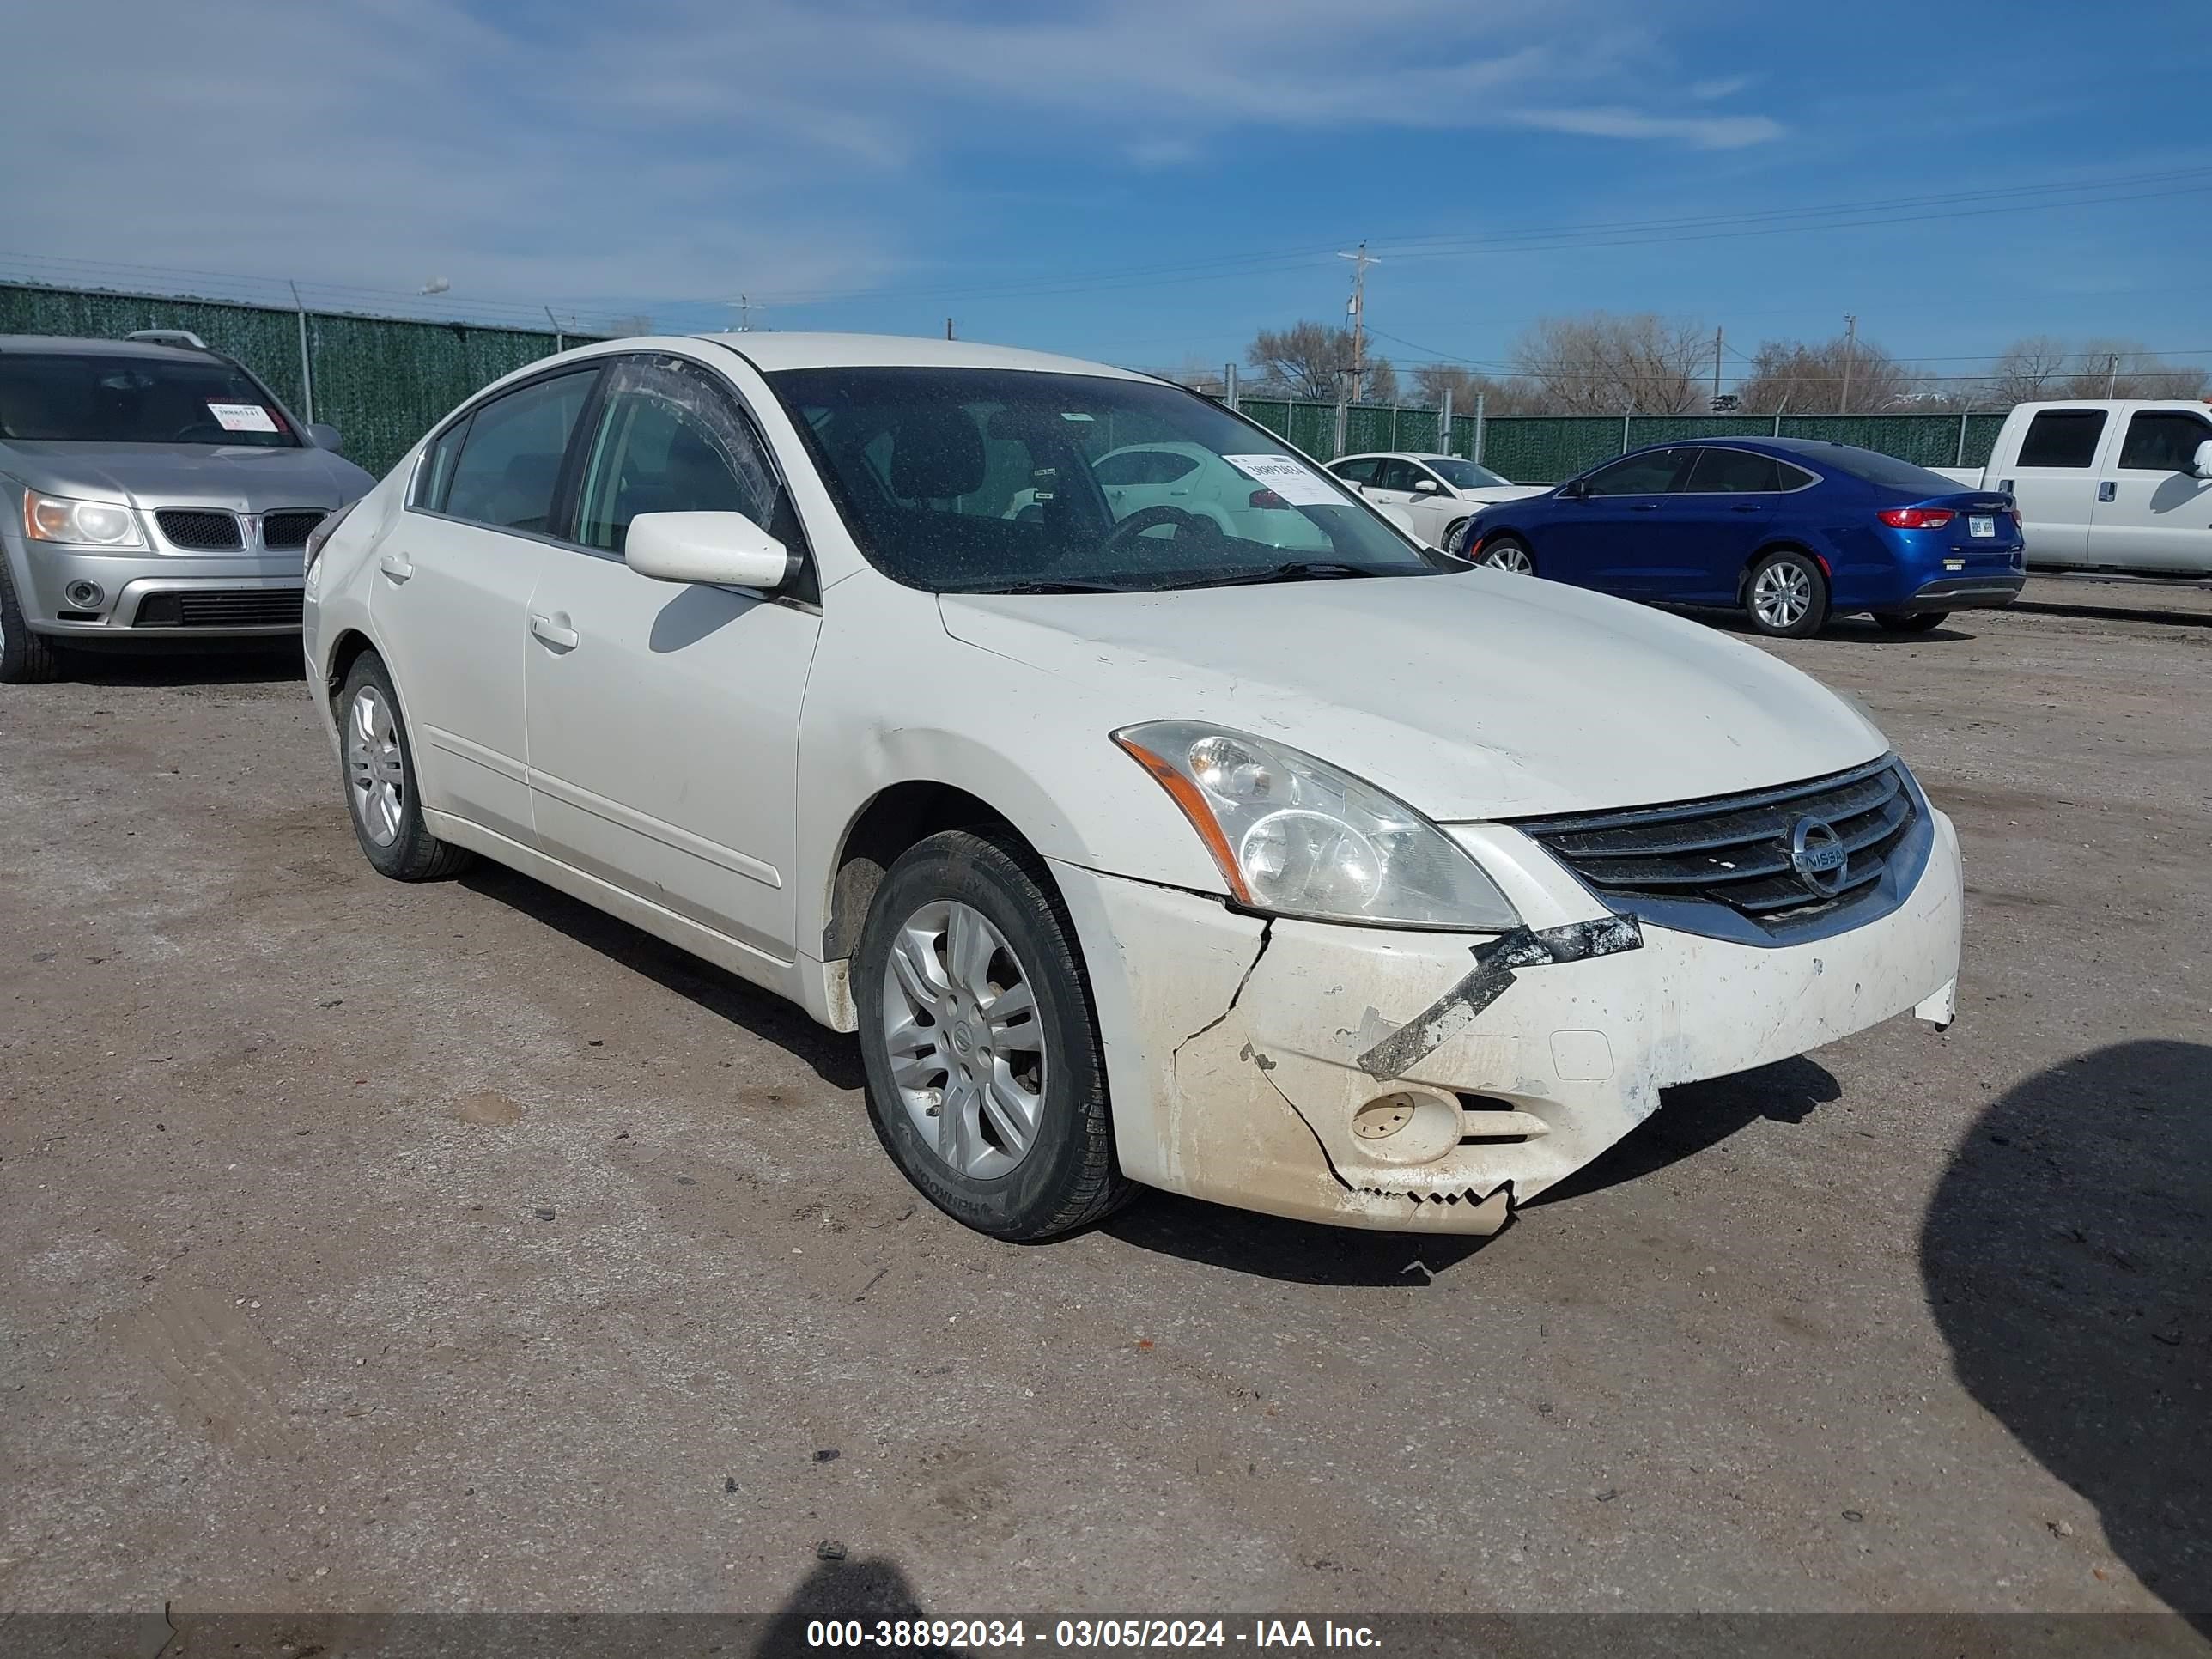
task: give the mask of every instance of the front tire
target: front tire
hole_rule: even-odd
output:
[[[941,1210],[974,1230],[1011,1242],[1040,1240],[1088,1224],[1118,1206],[1133,1190],[1116,1165],[1100,1036],[1073,931],[1036,856],[1004,835],[955,830],[932,836],[908,850],[885,873],[863,927],[853,973],[870,1113],[879,1139],[909,1182]]]
[[[1465,517],[1453,520],[1447,526],[1438,544],[1440,550],[1449,554],[1457,555],[1459,543],[1466,530],[1468,520]]]
[[[341,776],[351,823],[363,854],[379,872],[393,879],[412,882],[446,878],[466,867],[474,855],[434,836],[422,817],[411,747],[388,671],[374,651],[364,651],[353,663],[337,701]]]
[[[1476,563],[1514,574],[1533,575],[1536,574],[1533,556],[1526,544],[1513,535],[1501,535],[1486,543]]]
[[[1925,611],[1913,612],[1877,611],[1872,615],[1878,626],[1886,631],[1905,634],[1917,634],[1932,631],[1946,621],[1949,613]]]
[[[21,684],[50,683],[58,678],[61,670],[60,655],[47,638],[30,631],[4,557],[0,556],[0,684]]]
[[[1831,596],[1826,577],[1814,556],[1796,549],[1784,549],[1763,556],[1751,568],[1745,584],[1745,609],[1754,630],[1769,637],[1804,638],[1817,634],[1828,620]]]

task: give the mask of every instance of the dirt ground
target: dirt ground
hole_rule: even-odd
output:
[[[1964,835],[1971,914],[1958,1024],[1940,1037],[1905,1019],[1759,1073],[1686,1088],[1607,1158],[1479,1245],[1328,1231],[1155,1196],[1072,1241],[1016,1249],[966,1233],[917,1200],[873,1142],[853,1041],[544,887],[495,869],[414,889],[377,879],[359,856],[293,661],[87,663],[78,682],[0,694],[0,1610],[774,1609],[823,1573],[870,1574],[933,1611],[1696,1610],[2189,1611],[2212,1620],[2212,592],[2036,582],[2025,608],[1903,641],[1852,623],[1779,653],[1867,702]]]

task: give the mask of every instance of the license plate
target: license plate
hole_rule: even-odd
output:
[[[1994,516],[1978,515],[1970,515],[1968,522],[1970,538],[1994,538],[1996,533],[1996,522]]]

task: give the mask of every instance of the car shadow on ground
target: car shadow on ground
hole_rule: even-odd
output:
[[[801,1058],[822,1080],[840,1090],[860,1091],[866,1082],[858,1045],[852,1037],[821,1027],[797,1006],[518,872],[481,860],[459,878],[463,886],[522,913],[731,1023]]]
[[[1835,1078],[1818,1063],[1801,1056],[1730,1076],[1681,1085],[1664,1091],[1660,1109],[1604,1154],[1532,1200],[1532,1206],[1574,1199],[1649,1176],[1722,1142],[1753,1121],[1763,1120],[1800,1124],[1819,1106],[1839,1099],[1842,1091]]]
[[[1956,1149],[1924,1217],[1919,1250],[1927,1297],[1962,1385],[2046,1468],[2096,1507],[2109,1547],[2148,1588],[2212,1636],[2212,1046],[2145,1040],[2103,1048],[2031,1078],[1986,1110]]]
[[[298,640],[284,638],[271,645],[212,649],[203,647],[131,653],[75,649],[64,651],[60,678],[64,682],[105,688],[163,688],[305,681],[304,664]]]
[[[1255,1213],[1154,1190],[1140,1194],[1134,1202],[1101,1224],[1099,1231],[1127,1245],[1227,1271],[1290,1283],[1333,1286],[1421,1286],[1473,1255],[1492,1241],[1484,1237],[1374,1231],[1322,1225]]]
[[[1963,623],[1966,613],[1954,613],[1946,623],[1927,631],[1914,633],[1894,632],[1882,629],[1869,616],[1852,615],[1832,618],[1813,638],[1847,641],[1859,645],[1896,646],[1925,643],[1971,641],[1978,636]],[[1672,613],[1754,641],[1768,638],[1756,631],[1741,611],[1725,609],[1663,606]]]

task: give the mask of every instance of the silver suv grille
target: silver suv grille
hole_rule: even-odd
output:
[[[241,548],[243,544],[238,518],[231,512],[216,509],[166,508],[155,514],[164,538],[174,547],[198,550]]]
[[[1800,783],[1749,793],[1602,814],[1523,820],[1516,824],[1571,868],[1613,908],[1680,922],[1690,906],[1722,908],[1775,939],[1796,935],[1831,917],[1871,908],[1876,893],[1888,894],[1893,903],[1917,878],[1926,853],[1925,815],[1901,763],[1892,755],[1867,765]],[[1833,832],[1833,842],[1815,828],[1808,844],[1842,848],[1840,868],[1800,870],[1820,860],[1793,858],[1793,836],[1808,820]],[[1741,927],[1692,927],[1692,931],[1737,934]]]

